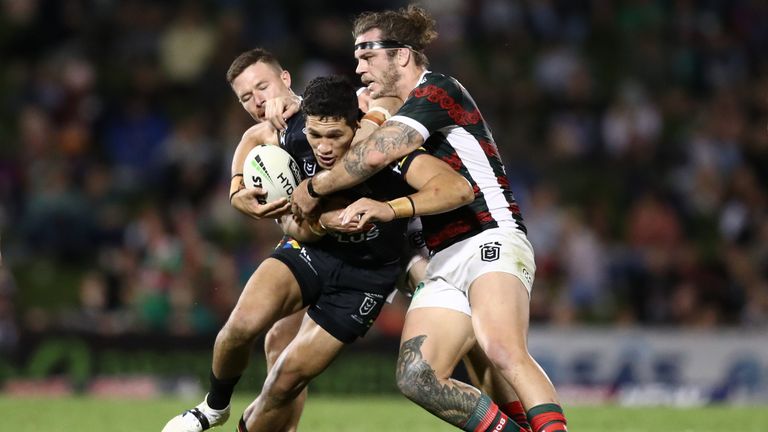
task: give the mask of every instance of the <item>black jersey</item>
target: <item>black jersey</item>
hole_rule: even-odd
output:
[[[370,268],[396,263],[400,260],[408,219],[396,219],[387,223],[374,223],[372,228],[365,232],[348,234],[344,233],[330,232],[320,240],[304,246],[321,249],[351,265]],[[385,201],[411,194],[415,191],[404,181],[404,176],[416,152],[398,163],[393,164],[376,174],[365,182],[350,189],[338,192],[334,195],[346,198],[350,203],[360,198],[365,197],[380,201]],[[281,144],[301,167],[303,179],[314,176],[320,170],[305,134],[305,116],[301,112],[288,119],[286,131],[281,137]]]
[[[510,189],[504,166],[489,128],[472,98],[463,86],[455,78],[426,71],[401,108],[389,121],[399,121],[417,130],[425,140],[423,146],[428,153],[443,160],[469,181],[476,197],[472,203],[445,213],[421,217],[427,246],[433,251],[438,251],[454,243],[470,237],[483,230],[499,227],[514,227],[525,232],[522,215]]]
[[[314,154],[307,140],[305,129],[305,117],[304,113],[300,111],[287,120],[287,126],[285,132],[280,134],[280,145],[290,154],[300,167],[302,179],[305,179],[314,176],[318,167]]]

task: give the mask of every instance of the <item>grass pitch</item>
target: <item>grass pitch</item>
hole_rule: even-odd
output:
[[[63,398],[18,398],[0,397],[1,430],[5,432],[81,432],[100,431],[119,432],[160,431],[167,420],[179,412],[196,404],[196,400],[160,399],[142,401],[117,399],[99,400],[85,397]],[[581,406],[565,407],[569,422],[569,430],[573,432],[631,432],[652,431],[675,432],[720,432],[724,431],[761,432],[768,430],[768,407],[711,407],[687,409],[657,408],[627,408],[608,406],[587,407]],[[397,396],[385,397],[358,396],[336,397],[310,395],[299,430],[313,432],[375,432],[388,431],[431,432],[458,430],[438,420],[405,399]],[[214,431],[234,431],[236,419],[250,400],[242,398],[234,400],[232,417],[226,425]]]

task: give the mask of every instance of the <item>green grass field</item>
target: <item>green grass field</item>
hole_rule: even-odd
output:
[[[178,412],[195,404],[195,400],[161,399],[144,401],[128,400],[95,400],[91,398],[16,398],[0,397],[1,430],[5,432],[120,432],[159,431],[167,420]],[[583,407],[566,407],[570,432],[638,432],[642,431],[707,432],[737,431],[742,432],[763,432],[768,430],[768,407],[713,407],[690,409],[653,408]],[[309,398],[300,427],[300,431],[321,432],[377,432],[381,431],[424,432],[457,430],[433,417],[404,399],[396,397],[321,397],[316,395]],[[233,407],[239,414],[249,401],[237,398]],[[215,430],[234,431],[236,423],[234,415],[227,425]]]

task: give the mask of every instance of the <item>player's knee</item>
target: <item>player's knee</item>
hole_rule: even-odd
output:
[[[285,332],[280,329],[273,326],[268,332],[265,338],[265,343],[264,347],[267,365],[270,366],[275,364],[279,356],[292,339],[292,335]]]
[[[231,344],[236,345],[250,344],[254,342],[262,330],[256,322],[249,320],[234,319],[231,317],[219,332],[218,339],[226,341]]]
[[[281,403],[293,400],[306,386],[313,376],[301,368],[296,368],[284,361],[277,364],[271,372],[264,386],[263,392],[272,400]]]
[[[486,355],[492,364],[497,368],[503,370],[510,370],[520,366],[530,359],[527,349],[524,345],[519,346],[514,344],[510,344],[505,341],[492,339],[486,343],[484,348]]]
[[[404,396],[413,401],[419,403],[431,394],[433,394],[438,385],[438,381],[433,369],[424,361],[416,362],[409,362],[401,357],[398,361],[398,365],[396,373],[396,382],[399,390]]]

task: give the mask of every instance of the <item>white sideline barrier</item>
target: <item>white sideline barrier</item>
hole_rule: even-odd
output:
[[[618,402],[624,404],[648,404],[693,405],[712,402],[751,403],[768,402],[768,329],[758,330],[729,329],[697,330],[627,328],[578,328],[532,327],[529,336],[529,349],[555,383],[564,400],[576,403]]]

